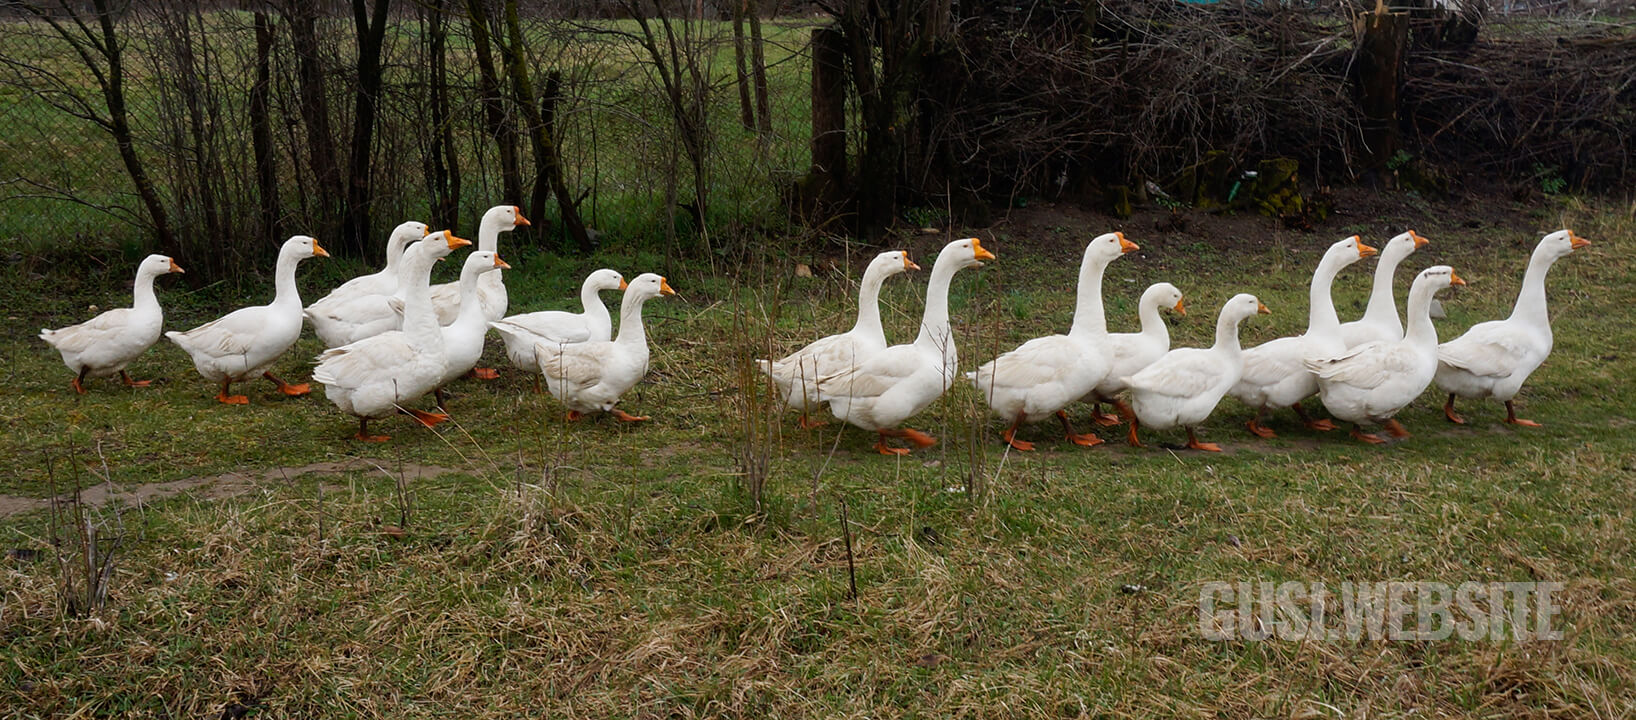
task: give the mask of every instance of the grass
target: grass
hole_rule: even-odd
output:
[[[1535,229],[1567,221],[1596,245],[1557,264],[1549,280],[1557,350],[1524,391],[1522,406],[1544,429],[1506,428],[1497,404],[1466,404],[1471,426],[1447,426],[1431,393],[1400,416],[1415,437],[1382,449],[1306,432],[1283,416],[1277,441],[1255,441],[1240,426],[1248,411],[1227,400],[1203,434],[1229,452],[1068,446],[1045,426],[1024,430],[1040,452],[1005,453],[971,388],[960,384],[916,422],[941,443],[902,460],[873,455],[864,432],[833,426],[806,433],[781,416],[771,450],[766,512],[756,513],[737,485],[734,353],[787,348],[850,325],[852,289],[837,275],[793,279],[783,263],[741,267],[743,283],[680,267],[669,278],[683,296],[648,305],[654,372],[625,402],[653,423],[563,422],[563,408],[514,371],[491,383],[457,383],[453,423],[434,433],[391,420],[385,447],[342,442],[354,425],[321,397],[283,400],[265,383],[250,385],[250,407],[220,407],[177,349],[162,343],[132,368],[157,386],[134,390],[101,381],[83,398],[33,329],[83,319],[85,305],[124,303],[124,272],[80,280],[54,294],[52,269],[7,265],[2,451],[8,459],[6,494],[42,497],[48,461],[92,463],[100,446],[121,489],[215,474],[291,468],[230,497],[208,497],[208,488],[131,509],[107,611],[92,619],[60,618],[48,560],[2,567],[0,706],[8,717],[513,717],[913,717],[924,716],[1131,717],[1624,716],[1636,710],[1636,589],[1631,539],[1634,373],[1629,208],[1570,202]],[[1206,642],[1199,637],[1196,603],[1203,582],[1255,580],[1562,580],[1565,639],[1553,642]],[[1134,325],[1134,298],[1147,283],[1167,278],[1188,293],[1189,317],[1172,324],[1176,344],[1207,343],[1215,310],[1231,292],[1253,290],[1275,311],[1246,328],[1247,344],[1299,330],[1305,319],[1305,281],[1329,237],[1259,229],[1267,240],[1195,257],[1187,237],[1148,237],[1135,225],[1125,229],[1144,251],[1112,265],[1107,280],[1111,328]],[[985,240],[1000,260],[953,283],[963,368],[1068,322],[1074,251],[1004,227]],[[1513,229],[1463,230],[1453,222],[1416,227],[1433,240],[1400,272],[1446,261],[1472,284],[1444,300],[1443,338],[1508,311],[1535,235]],[[576,261],[524,258],[508,276],[516,311],[568,306],[579,275],[601,265],[638,272],[613,257]],[[162,286],[169,327],[187,327],[241,301],[264,302],[265,287],[184,292]],[[886,284],[888,337],[911,336],[925,273]],[[0,545],[49,551],[43,512],[0,517]],[[1342,315],[1360,313],[1370,273],[1353,267],[1336,284]],[[305,338],[276,371],[305,379],[317,345]],[[849,597],[847,546],[838,518],[841,498],[848,502],[858,597]],[[395,476],[408,476],[415,512],[401,532]],[[736,303],[759,299],[747,315],[766,335],[732,331]],[[926,268],[942,237],[901,239]],[[1175,445],[1179,433],[1153,433],[1146,440]],[[340,469],[297,474],[322,461]]]

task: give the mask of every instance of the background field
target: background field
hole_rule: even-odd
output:
[[[512,370],[493,383],[457,382],[449,422],[434,433],[390,420],[391,444],[365,447],[342,440],[355,426],[321,396],[287,400],[254,383],[249,407],[219,407],[178,349],[162,343],[132,368],[152,389],[97,382],[85,397],[71,393],[68,373],[34,334],[128,301],[128,266],[87,273],[29,261],[4,264],[0,456],[7,458],[0,545],[30,551],[0,567],[0,713],[12,717],[699,717],[1517,717],[1621,717],[1636,711],[1636,601],[1631,544],[1633,456],[1632,206],[1622,202],[1466,203],[1436,208],[1384,197],[1311,234],[1286,232],[1261,219],[1196,215],[1188,232],[1153,230],[1156,214],[1122,222],[1039,204],[980,234],[1000,260],[955,278],[953,303],[964,368],[1069,322],[1073,265],[1089,236],[1119,227],[1144,248],[1108,270],[1109,326],[1129,330],[1140,288],[1167,279],[1188,293],[1189,317],[1171,322],[1176,345],[1207,343],[1218,305],[1233,292],[1254,291],[1275,311],[1245,327],[1247,345],[1301,329],[1310,269],[1332,239],[1358,231],[1372,244],[1409,225],[1433,240],[1399,271],[1400,298],[1414,269],[1447,262],[1472,284],[1444,298],[1443,338],[1508,312],[1528,253],[1541,233],[1567,224],[1596,244],[1558,263],[1548,282],[1558,346],[1520,401],[1542,429],[1504,427],[1498,404],[1465,404],[1470,426],[1447,426],[1431,393],[1400,416],[1414,437],[1382,449],[1308,432],[1281,416],[1277,441],[1256,441],[1240,428],[1247,409],[1227,400],[1203,434],[1228,448],[1221,456],[1176,449],[1179,433],[1150,433],[1151,449],[1067,446],[1048,425],[1025,430],[1041,452],[1005,452],[973,391],[961,384],[916,422],[942,442],[902,460],[877,456],[857,429],[794,430],[784,414],[767,440],[746,441],[745,393],[740,363],[849,326],[860,251],[814,259],[818,277],[794,278],[790,261],[773,252],[721,273],[695,262],[666,268],[681,295],[648,306],[654,373],[625,402],[652,423],[564,422],[562,407]],[[1196,604],[1203,582],[1254,580],[1565,581],[1561,642],[1215,643],[1199,638]],[[142,506],[124,505],[123,535],[106,611],[88,619],[62,616],[44,503],[50,483],[103,483],[102,472],[118,492],[150,492]],[[568,306],[579,275],[602,264],[633,274],[665,263],[637,252],[568,260],[502,245],[515,310]],[[168,327],[185,327],[270,295],[264,280],[192,291],[161,281]],[[884,293],[889,338],[913,334],[925,276],[893,280]],[[1342,316],[1361,313],[1370,272],[1366,263],[1344,272],[1335,290]],[[770,457],[764,505],[750,501],[739,455],[749,449]],[[925,268],[948,235],[895,236]],[[304,379],[319,345],[308,337],[276,369]],[[846,502],[858,596],[851,598],[840,502]],[[329,279],[311,260],[300,274],[310,297]],[[395,493],[401,479],[414,498],[406,523]]]

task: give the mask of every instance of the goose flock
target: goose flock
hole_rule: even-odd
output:
[[[1311,430],[1333,430],[1331,420],[1315,418],[1301,403],[1315,396],[1334,418],[1351,424],[1352,437],[1373,444],[1387,441],[1363,428],[1377,426],[1398,439],[1409,435],[1394,416],[1434,383],[1446,393],[1445,416],[1456,424],[1455,398],[1503,401],[1509,424],[1538,425],[1517,417],[1513,398],[1553,348],[1544,277],[1554,262],[1590,243],[1567,229],[1544,235],[1533,252],[1511,317],[1478,324],[1456,339],[1439,345],[1431,311],[1437,291],[1465,282],[1447,265],[1430,266],[1416,275],[1408,296],[1406,323],[1397,314],[1392,285],[1397,266],[1429,241],[1411,230],[1391,239],[1379,253],[1355,235],[1331,244],[1312,275],[1306,332],[1241,349],[1239,325],[1270,310],[1252,294],[1236,294],[1221,306],[1211,347],[1172,349],[1163,309],[1186,315],[1183,291],[1164,281],[1144,290],[1138,304],[1140,332],[1109,334],[1103,304],[1103,276],[1110,263],[1140,248],[1117,232],[1099,235],[1087,245],[1079,268],[1075,312],[1068,332],[1035,338],[963,374],[1007,427],[1001,436],[1012,449],[1029,452],[1035,444],[1019,437],[1025,425],[1055,418],[1069,443],[1088,447],[1104,442],[1093,432],[1075,432],[1067,412],[1077,403],[1088,403],[1097,426],[1127,425],[1127,442],[1140,448],[1139,428],[1186,430],[1188,448],[1219,452],[1219,446],[1198,440],[1197,431],[1228,394],[1251,408],[1250,433],[1273,438],[1263,423],[1266,413],[1290,407]],[[401,412],[428,428],[448,419],[443,388],[463,375],[492,380],[498,372],[479,366],[488,329],[499,333],[511,364],[530,373],[567,409],[570,421],[598,411],[629,423],[648,420],[619,408],[620,399],[648,374],[650,356],[641,314],[646,301],[675,293],[666,278],[647,272],[629,280],[610,268],[593,271],[581,287],[582,312],[548,311],[505,316],[509,304],[498,247],[499,235],[530,224],[516,206],[502,205],[486,212],[457,282],[433,286],[429,277],[437,262],[473,242],[412,220],[388,234],[385,268],[350,280],[303,308],[294,277],[301,260],[329,255],[314,237],[296,235],[282,245],[274,271],[275,299],[269,304],[239,309],[191,330],[162,333],[188,354],[223,404],[247,404],[231,385],[261,376],[290,397],[309,394],[309,384],[290,384],[269,371],[310,324],[325,347],[311,375],[338,409],[359,419],[356,441],[381,442],[368,423]],[[903,250],[880,253],[861,278],[856,324],[846,332],[821,338],[780,359],[756,361],[783,404],[799,413],[800,428],[821,426],[810,415],[827,407],[832,417],[877,435],[876,451],[899,456],[936,444],[936,438],[906,425],[962,378],[947,302],[955,274],[997,258],[977,237],[948,242],[932,265],[918,334],[911,343],[889,345],[882,326],[879,294],[890,277],[920,269]],[[75,375],[70,387],[83,395],[87,379],[118,376],[128,386],[144,386],[126,368],[161,337],[164,317],[153,288],[156,277],[183,271],[172,258],[153,254],[138,264],[132,308],[112,309],[80,324],[40,333]],[[1378,254],[1372,292],[1363,318],[1341,324],[1330,293],[1341,269]],[[617,336],[601,292],[623,291]],[[427,393],[436,396],[438,412],[408,407]]]

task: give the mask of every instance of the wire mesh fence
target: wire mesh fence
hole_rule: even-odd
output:
[[[466,230],[494,203],[521,204],[538,229],[518,241],[581,251],[611,240],[633,238],[665,250],[713,242],[707,229],[761,223],[776,204],[772,176],[803,171],[807,163],[807,23],[666,13],[655,3],[641,19],[569,20],[538,6],[446,0],[394,4],[379,24],[301,2],[244,11],[179,0],[152,3],[63,5],[9,3],[0,17],[0,201],[0,235],[40,246],[93,242],[143,253],[152,246],[184,256],[210,276],[267,255],[290,233],[312,234],[350,254],[374,258],[386,229],[408,218]]]

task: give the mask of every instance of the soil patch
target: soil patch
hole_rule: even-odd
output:
[[[308,474],[335,475],[360,471],[378,471],[372,464],[358,460],[313,463],[301,466],[277,467],[251,472],[233,472],[130,487],[111,487],[104,483],[80,491],[80,501],[91,506],[102,506],[113,500],[128,505],[147,503],[184,494],[203,500],[223,499],[251,491],[265,484],[287,483]],[[0,518],[51,508],[51,498],[0,495]],[[429,478],[459,471],[438,466],[407,464],[401,470],[411,478]],[[64,502],[72,502],[72,495],[59,497]]]

